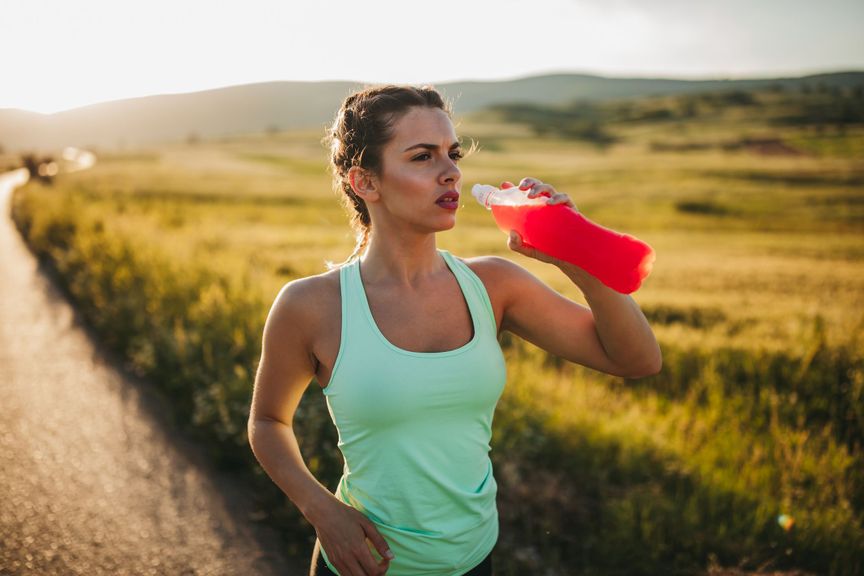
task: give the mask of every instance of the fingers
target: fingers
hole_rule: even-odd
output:
[[[394,556],[385,540],[371,522],[363,525],[364,531],[366,535],[381,557],[387,559],[393,559]]]
[[[532,178],[524,178],[520,181],[519,188],[524,191],[531,190],[536,186],[538,191],[539,192],[554,190],[550,185],[544,184],[540,181]],[[516,185],[509,181],[503,181],[500,187],[502,189],[506,189],[514,187]],[[534,197],[540,193],[532,195],[529,191],[529,197]]]
[[[360,512],[352,508],[345,506],[339,510],[345,515],[339,521],[332,524],[320,524],[316,527],[322,547],[327,550],[329,560],[340,574],[347,576],[381,576],[386,573],[394,556],[388,545],[373,523]],[[376,550],[381,557],[379,562],[373,554]],[[327,529],[336,528],[335,534]]]
[[[550,185],[542,182],[534,178],[526,177],[521,180],[519,186],[520,190],[528,191],[527,198],[535,198],[539,196],[545,196],[550,197],[556,193],[555,189]]]
[[[336,570],[340,575],[349,576],[366,576],[365,572],[359,565],[355,559],[351,557],[342,558],[338,558],[332,553],[328,553],[329,562]]]
[[[348,576],[383,576],[387,572],[390,562],[386,557],[380,563],[376,563],[368,549],[364,551],[360,551],[359,556],[348,556],[340,560],[330,559],[340,574]]]
[[[523,243],[521,236],[515,230],[511,230],[508,240],[508,248],[527,257],[536,259],[548,263],[553,263],[554,259],[544,253],[529,245]]]
[[[337,567],[339,574],[346,574],[346,573],[350,576],[368,576],[372,573],[367,573],[367,571],[362,568],[356,559],[352,558],[345,561],[342,567],[338,566]]]
[[[548,197],[547,205],[552,205],[563,204],[569,206],[575,210],[578,209],[567,194],[557,192],[553,186],[531,177],[526,177],[521,180],[519,185],[520,189],[528,191],[527,198],[535,198],[539,196],[543,196]]]
[[[543,184],[540,180],[530,177],[524,177],[520,182],[519,187],[523,190],[527,190],[538,184]]]
[[[576,206],[572,201],[567,194],[561,193],[553,193],[547,202],[547,205],[553,205],[562,204],[567,205],[574,209],[574,210],[578,210]]]
[[[508,239],[508,248],[514,251],[530,257],[533,248],[524,244],[520,235],[515,230],[511,230]]]
[[[361,557],[361,562],[364,568],[370,576],[378,576],[384,574],[389,567],[390,560],[395,557],[386,541],[378,531],[373,523],[364,517],[361,525],[366,536],[365,543],[370,543],[382,558],[380,562],[376,564],[376,560],[372,557],[371,550],[368,544],[365,548],[365,553]]]
[[[526,177],[521,180],[519,186],[520,190],[527,191],[526,196],[531,199],[539,197],[548,197],[547,205],[554,205],[563,204],[569,206],[575,210],[579,210],[567,194],[557,192],[552,185],[544,183],[536,178]],[[515,186],[511,181],[504,181],[501,185],[501,189],[507,189]]]

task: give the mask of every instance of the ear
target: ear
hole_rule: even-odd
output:
[[[362,199],[367,202],[376,202],[380,196],[377,185],[377,181],[374,175],[359,166],[354,166],[348,170],[347,178],[354,192]]]

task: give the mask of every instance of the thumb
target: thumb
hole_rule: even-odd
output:
[[[393,554],[385,540],[371,522],[367,522],[363,524],[364,531],[368,539],[370,540],[381,557],[391,560],[395,558],[395,555]]]
[[[508,241],[508,248],[522,255],[545,262],[552,262],[551,257],[550,257],[529,244],[525,244],[517,231],[511,229]]]
[[[521,252],[523,251],[523,244],[522,239],[519,233],[514,230],[509,231],[508,244],[508,248],[514,251]]]

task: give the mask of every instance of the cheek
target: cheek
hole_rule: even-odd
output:
[[[394,173],[391,182],[399,189],[406,192],[410,192],[428,187],[429,175],[424,170],[402,170]]]

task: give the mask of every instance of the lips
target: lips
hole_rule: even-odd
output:
[[[459,193],[454,191],[450,191],[443,194],[436,200],[436,204],[437,204],[443,208],[451,210],[454,210],[458,208],[459,197]]]

